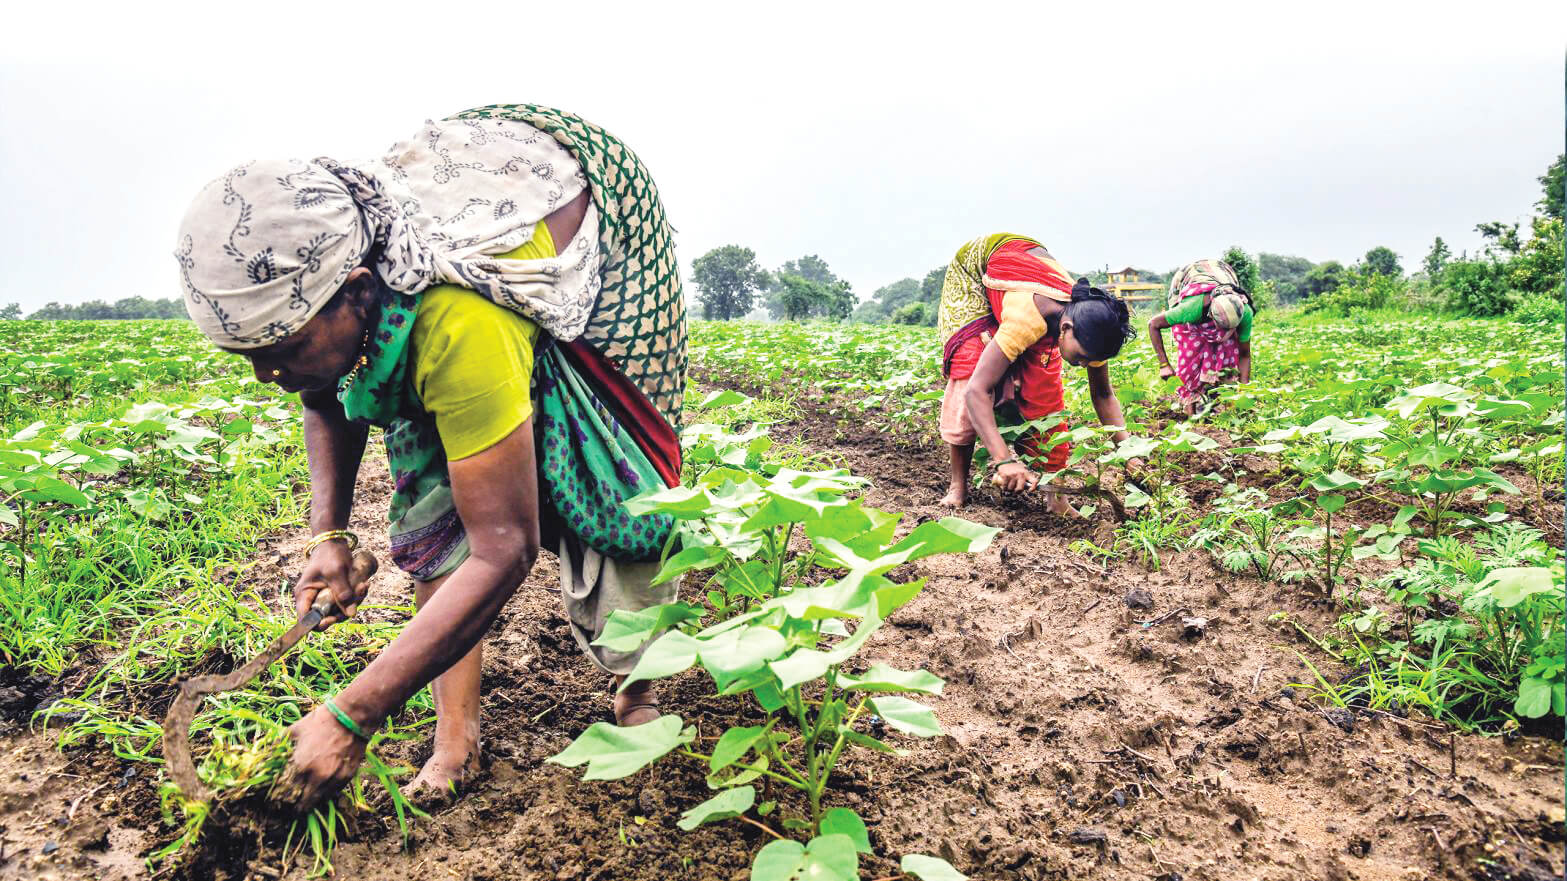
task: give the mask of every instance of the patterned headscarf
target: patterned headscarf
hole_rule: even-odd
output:
[[[261,348],[295,333],[327,304],[351,271],[375,251],[374,271],[394,292],[415,293],[437,283],[459,284],[536,320],[551,336],[574,340],[585,328],[600,288],[597,211],[590,205],[577,236],[553,258],[518,260],[495,257],[531,240],[536,223],[587,187],[580,166],[554,139],[523,123],[506,119],[433,122],[374,162],[346,166],[330,159],[253,161],[233,169],[201,190],[182,220],[177,253],[187,309],[200,330],[217,344],[236,349]]]
[[[1231,292],[1225,292],[1214,298],[1210,304],[1209,311],[1210,317],[1218,327],[1228,330],[1237,327],[1241,322],[1245,305],[1245,300],[1241,295]]]

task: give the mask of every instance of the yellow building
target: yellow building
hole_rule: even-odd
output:
[[[1145,302],[1160,298],[1164,290],[1164,284],[1139,281],[1136,270],[1130,267],[1118,271],[1108,273],[1108,283],[1103,287],[1106,291],[1133,303]]]

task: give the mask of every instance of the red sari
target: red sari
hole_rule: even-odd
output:
[[[1056,339],[1047,335],[1031,345],[1016,358],[997,388],[996,403],[1015,402],[1024,421],[1031,421],[1065,410],[1061,367],[1062,361]],[[950,381],[964,382],[970,378],[984,349],[999,329],[1004,297],[1008,291],[985,286],[984,291],[991,307],[991,314],[976,319],[952,335],[945,347],[943,355],[944,372]],[[1028,240],[1016,240],[999,247],[986,263],[986,277],[1042,286],[1070,298],[1071,281],[1026,252],[1039,245]],[[1038,431],[1029,431],[1016,445],[1020,453],[1031,458],[1043,458],[1047,472],[1059,471],[1065,466],[1071,447],[1063,439],[1044,453],[1041,449],[1044,438]],[[1044,434],[1067,431],[1067,423],[1063,421],[1045,429]]]

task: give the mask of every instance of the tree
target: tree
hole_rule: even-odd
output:
[[[813,309],[826,298],[824,286],[798,275],[781,271],[774,277],[775,293],[768,303],[768,307],[775,319],[797,321],[809,317]]]
[[[1302,298],[1316,297],[1336,290],[1344,280],[1345,268],[1337,261],[1329,260],[1315,266],[1308,272],[1298,288]]]
[[[693,262],[693,280],[700,290],[698,298],[702,305],[704,318],[726,320],[744,316],[752,307],[757,292],[768,284],[769,274],[756,263],[754,252],[749,248],[736,245],[726,245],[710,251]]]
[[[905,304],[919,302],[921,298],[921,283],[914,278],[904,278],[877,289],[870,298],[856,308],[853,314],[853,320],[864,322],[875,323],[885,320]]]
[[[935,304],[939,303],[947,272],[948,266],[945,264],[929,271],[920,284],[920,301],[924,303]]]
[[[1232,246],[1222,254],[1221,260],[1226,263],[1234,270],[1241,287],[1249,292],[1257,290],[1260,280],[1256,262],[1240,246]]]
[[[0,308],[0,320],[15,320],[20,319],[22,315],[22,311],[19,303],[13,302]]]
[[[91,300],[71,306],[52,301],[28,317],[35,320],[93,320],[166,319],[188,319],[183,301],[176,298],[161,300],[150,300],[140,297],[129,297],[111,303],[101,300]]]
[[[1437,235],[1430,250],[1423,262],[1423,267],[1428,277],[1435,280],[1441,273],[1443,269],[1451,260],[1452,256],[1450,250],[1441,237]]]
[[[779,320],[798,320],[814,316],[837,320],[848,318],[854,312],[856,299],[848,282],[838,278],[830,269],[825,261],[817,255],[807,255],[798,259],[785,262],[773,276],[767,291],[766,306],[772,316]],[[807,283],[810,287],[792,286],[785,283],[785,276]]]
[[[1278,300],[1284,302],[1292,302],[1301,296],[1300,286],[1313,265],[1311,261],[1303,257],[1282,255],[1263,252],[1257,255],[1258,274],[1263,284],[1272,283]]]
[[[1522,242],[1519,236],[1519,227],[1517,223],[1509,224],[1499,221],[1478,223],[1475,228],[1487,241],[1486,250],[1494,255],[1497,251],[1510,255],[1515,255],[1521,250]]]
[[[926,304],[921,302],[913,302],[904,305],[891,314],[890,319],[891,323],[906,325],[921,325],[927,323]]]
[[[779,272],[798,276],[807,280],[821,284],[831,284],[839,280],[823,259],[816,255],[806,255],[797,260],[785,262]]]
[[[1542,199],[1536,203],[1546,218],[1560,220],[1564,219],[1564,200],[1567,200],[1567,181],[1563,181],[1567,173],[1567,154],[1561,154],[1548,168],[1545,174],[1538,179],[1543,189]]]
[[[1374,274],[1389,276],[1402,276],[1402,269],[1397,254],[1385,246],[1378,246],[1368,251],[1364,258],[1364,263],[1368,271]]]

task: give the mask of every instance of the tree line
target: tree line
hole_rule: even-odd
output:
[[[31,320],[106,320],[163,319],[189,319],[183,301],[177,298],[152,300],[141,297],[127,297],[111,303],[103,300],[90,300],[80,304],[62,304],[54,301],[25,316]],[[23,318],[23,310],[19,303],[14,302],[0,307],[0,320],[16,320]]]
[[[1263,252],[1253,255],[1236,245],[1221,253],[1260,306],[1298,305],[1307,311],[1335,311],[1345,315],[1354,310],[1394,306],[1486,316],[1516,313],[1524,317],[1562,316],[1564,153],[1538,178],[1543,192],[1526,236],[1517,223],[1485,222],[1475,225],[1486,243],[1479,254],[1455,256],[1439,235],[1418,267],[1407,274],[1399,254],[1384,246],[1373,247],[1358,261],[1346,264],[1335,259],[1316,263],[1304,257]],[[837,278],[819,256],[808,255],[770,272],[760,267],[751,248],[726,244],[695,260],[693,278],[704,319],[743,318],[760,305],[776,320],[811,318],[934,326],[947,266],[885,285],[857,304],[848,283]],[[1136,270],[1141,281],[1165,284],[1174,272]],[[1098,285],[1108,281],[1104,270],[1076,274]]]

